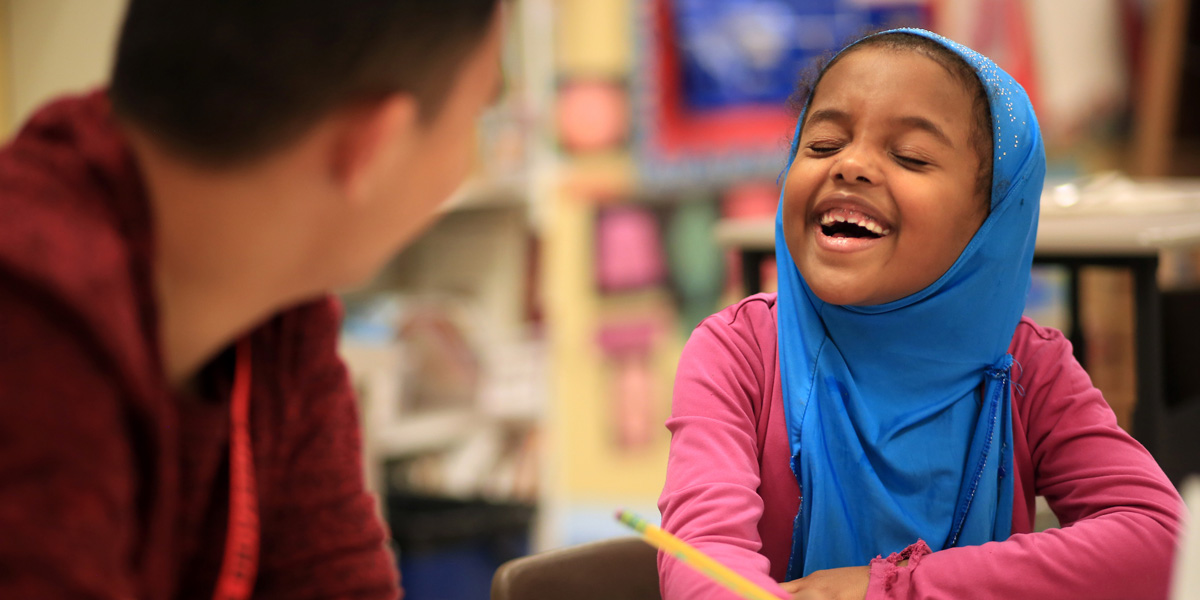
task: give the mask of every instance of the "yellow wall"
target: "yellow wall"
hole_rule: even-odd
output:
[[[114,45],[127,0],[7,0],[8,24],[4,47],[7,57],[5,64],[9,70],[8,99],[1,118],[14,126],[25,120],[35,108],[55,96],[92,87],[106,80],[111,63]]]
[[[558,38],[558,72],[576,76],[584,75],[599,76],[620,76],[629,73],[634,45],[631,25],[632,0],[561,0],[558,4],[557,34]]]
[[[672,303],[664,290],[605,297],[598,292],[595,281],[594,220],[599,204],[633,190],[634,167],[630,156],[620,152],[614,156],[564,158],[545,236],[545,272],[554,364],[553,403],[548,430],[553,441],[552,474],[547,483],[558,488],[550,495],[568,504],[565,509],[654,505],[664,480],[669,435],[662,424],[669,413],[670,391],[682,342],[671,317]],[[634,48],[633,11],[640,4],[627,0],[560,0],[557,5],[557,71],[561,80],[582,77],[623,78],[631,75]],[[623,448],[615,442],[617,403],[612,366],[596,342],[599,331],[607,323],[665,315],[663,327],[650,360],[655,393],[651,401],[653,439],[639,448]]]
[[[555,309],[551,315],[555,362],[554,407],[551,430],[558,438],[559,472],[553,484],[564,486],[560,493],[568,503],[653,503],[662,488],[669,438],[663,424],[669,412],[670,392],[681,344],[673,327],[667,326],[661,332],[650,362],[655,393],[649,407],[653,439],[646,446],[622,449],[615,441],[617,429],[617,402],[612,367],[595,340],[604,323],[667,314],[662,320],[670,325],[670,299],[661,291],[627,295],[622,298],[602,298],[595,292],[593,226],[595,207],[593,198],[576,196],[566,189],[555,207],[555,225],[547,234],[547,275],[553,283],[549,302]]]
[[[11,41],[9,15],[9,0],[0,0],[0,139],[6,139],[10,133],[10,96],[11,92],[10,77],[10,47]]]

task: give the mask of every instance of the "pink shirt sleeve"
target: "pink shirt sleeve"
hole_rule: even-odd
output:
[[[1166,598],[1182,507],[1179,495],[1149,453],[1118,426],[1113,412],[1071,353],[1071,347],[1059,332],[1022,323],[1034,331],[1012,350],[1020,364],[1015,379],[1024,388],[1014,393],[1015,416],[1024,426],[1037,494],[1045,496],[1061,523],[1061,528],[1034,533],[1017,533],[1005,541],[930,553],[918,547],[905,550],[920,558],[898,568],[894,560],[873,560],[868,600],[911,598],[1050,598],[1071,597],[1135,599]]]
[[[665,487],[659,501],[664,528],[721,563],[782,598],[789,597],[770,576],[770,561],[760,553],[762,542],[757,530],[765,505],[759,493],[760,475],[757,425],[760,408],[752,399],[761,398],[763,386],[773,385],[775,372],[765,372],[759,344],[752,334],[753,328],[730,328],[727,321],[740,317],[737,307],[712,316],[696,328],[684,349],[676,375],[671,418],[666,422],[672,436]],[[664,600],[734,600],[738,597],[676,560],[659,553],[660,586]]]

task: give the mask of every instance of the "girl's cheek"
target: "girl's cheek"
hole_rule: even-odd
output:
[[[792,241],[803,232],[799,231],[805,227],[805,206],[803,201],[796,195],[789,193],[785,193],[783,204],[781,208],[783,215],[784,235],[790,241]]]

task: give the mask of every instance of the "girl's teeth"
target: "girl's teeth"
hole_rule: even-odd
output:
[[[820,224],[826,226],[839,222],[845,222],[857,225],[866,229],[877,235],[886,235],[890,233],[890,229],[885,229],[879,224],[872,219],[863,215],[849,211],[832,211],[824,214],[820,217]]]

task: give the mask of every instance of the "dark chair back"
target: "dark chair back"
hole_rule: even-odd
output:
[[[497,570],[492,581],[491,600],[661,600],[657,568],[657,550],[639,538],[627,537],[585,544],[541,553],[508,561]]]

